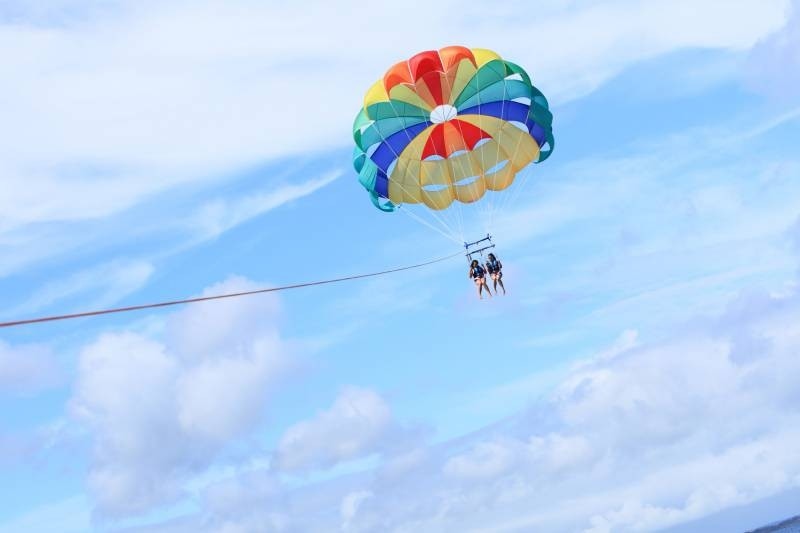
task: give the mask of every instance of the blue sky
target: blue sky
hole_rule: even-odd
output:
[[[752,528],[795,514],[800,478],[799,358],[800,176],[800,6],[780,0],[759,3],[702,1],[498,3],[377,5],[312,3],[294,8],[255,2],[54,2],[43,7],[0,1],[0,320],[288,284],[402,266],[458,252],[458,246],[404,215],[374,210],[352,171],[350,129],[364,92],[387,66],[418,51],[457,43],[493,49],[525,67],[551,103],[557,147],[552,157],[526,174],[525,186],[492,227],[509,295],[478,302],[461,258],[379,278],[186,307],[8,329],[0,333],[0,532],[361,531],[702,531]]]

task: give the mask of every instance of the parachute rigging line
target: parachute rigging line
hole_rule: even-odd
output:
[[[0,322],[0,328],[4,328],[32,324],[118,313],[147,309],[164,307],[252,295],[334,283],[383,275],[423,267],[450,259],[464,253],[460,251],[456,253],[421,263],[370,273],[360,274],[325,280],[321,280],[277,287],[259,289],[241,292],[153,303],[68,314],[42,317],[5,322]]]

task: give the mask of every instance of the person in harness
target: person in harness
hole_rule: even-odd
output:
[[[506,293],[502,279],[502,263],[497,259],[493,253],[488,253],[488,260],[485,265],[486,270],[493,281],[493,288],[497,294],[497,288],[498,282],[504,294]]]
[[[475,281],[479,298],[482,299],[482,291],[484,288],[491,298],[492,295],[486,282],[486,271],[477,260],[472,260],[469,272],[469,277]]]

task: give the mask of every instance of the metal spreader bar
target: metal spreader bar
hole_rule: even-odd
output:
[[[464,246],[467,251],[466,255],[468,263],[472,262],[474,254],[478,254],[483,258],[483,251],[496,247],[494,243],[492,243],[491,236],[488,234],[483,238],[474,242],[469,243],[465,242]],[[470,251],[470,247],[479,245],[479,244],[487,241],[492,244]]]

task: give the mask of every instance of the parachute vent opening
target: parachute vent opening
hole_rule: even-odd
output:
[[[490,175],[498,172],[504,168],[508,163],[509,165],[509,160],[506,159],[489,168],[485,173],[487,174],[485,175]]]
[[[505,80],[509,81],[513,80],[520,81],[524,81],[520,73],[515,73],[505,77]]]
[[[477,181],[480,177],[481,176],[476,175],[474,176],[467,177],[457,181],[455,184],[459,187],[465,187],[471,185]]]
[[[424,191],[434,193],[439,192],[443,190],[449,189],[449,185],[443,184],[429,184],[427,185],[423,185],[422,188]]]
[[[455,118],[458,114],[457,110],[454,106],[447,104],[442,104],[444,105],[439,105],[432,110],[429,117],[431,122],[438,124],[446,122]]]
[[[541,145],[540,148],[540,153],[542,152],[546,152],[552,149],[552,148],[549,142],[546,141],[546,142]],[[539,161],[539,159],[537,159],[537,164]]]
[[[447,157],[451,159],[468,152],[467,150],[458,150],[453,152]]]
[[[523,104],[529,106],[531,105],[531,99],[528,97],[519,97],[511,100],[511,101]]]
[[[485,137],[483,138],[482,138],[476,142],[472,149],[474,150],[483,145],[493,140],[493,139]]]
[[[523,131],[526,133],[530,132],[529,131],[527,125],[521,122],[515,121],[509,121],[508,123]]]

